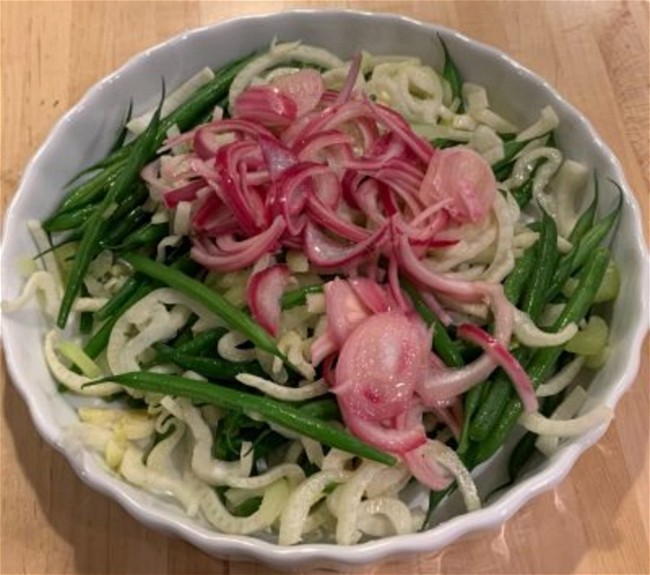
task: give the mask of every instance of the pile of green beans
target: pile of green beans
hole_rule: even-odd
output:
[[[101,238],[107,231],[110,225],[111,207],[119,203],[131,191],[133,184],[154,148],[156,132],[160,121],[160,113],[165,93],[148,127],[137,142],[132,153],[99,204],[89,216],[84,228],[75,256],[72,269],[66,285],[57,320],[58,327],[64,329],[73,304],[82,286],[84,277],[90,264],[101,249],[100,242]]]
[[[578,281],[577,287],[566,301],[561,313],[548,330],[553,333],[561,330],[571,323],[578,323],[588,315],[596,300],[596,295],[605,275],[610,259],[609,249],[598,245],[613,231],[622,207],[620,201],[613,211],[596,223],[597,193],[593,202],[579,218],[571,233],[573,249],[561,259],[557,251],[557,233],[552,218],[544,214],[541,225],[539,240],[518,259],[513,270],[504,283],[504,291],[510,302],[537,318],[545,305],[552,302],[557,295],[551,286],[553,281],[569,267],[576,270],[576,276],[569,273],[564,281],[574,276]],[[465,421],[456,451],[470,470],[493,456],[505,442],[523,412],[523,406],[506,374],[500,369],[489,380],[475,387],[465,395]],[[562,345],[533,350],[522,347],[515,348],[511,353],[525,368],[535,388],[552,374],[565,349]],[[526,433],[510,455],[509,472],[513,481],[528,460],[532,457],[537,436],[532,433]],[[430,526],[436,508],[454,487],[441,491],[431,491],[425,529]],[[562,395],[546,398],[542,404],[542,411],[549,415],[560,401]],[[576,263],[575,253],[583,252],[585,244],[591,248],[590,254]]]
[[[106,159],[87,169],[82,173],[97,172],[93,176],[70,190],[55,213],[42,224],[48,233],[71,231],[72,238],[79,242],[57,318],[57,327],[65,329],[74,300],[79,295],[88,266],[102,250],[120,243],[131,249],[156,243],[167,230],[146,223],[144,228],[140,227],[147,219],[140,207],[147,195],[145,186],[138,179],[141,168],[155,156],[156,150],[163,141],[170,127],[176,125],[182,130],[188,129],[220,100],[224,98],[233,79],[250,57],[246,57],[217,72],[214,79],[200,89],[166,118],[161,118],[161,108],[164,97],[164,85],[160,103],[145,131],[131,142],[123,146],[126,133],[123,128],[112,151]]]

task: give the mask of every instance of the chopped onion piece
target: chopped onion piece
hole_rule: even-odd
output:
[[[532,320],[529,315],[517,309],[514,309],[514,326],[513,331],[519,342],[528,347],[551,347],[565,344],[573,338],[578,331],[578,327],[575,323],[571,323],[561,330],[557,332],[546,332],[539,329]]]
[[[324,380],[320,379],[306,385],[298,387],[290,387],[278,384],[272,381],[250,374],[239,374],[235,378],[245,385],[256,388],[271,397],[285,401],[302,401],[323,395],[328,392],[328,387]]]
[[[588,397],[587,393],[581,386],[577,386],[562,402],[555,410],[549,419],[554,420],[567,420],[573,417],[582,407],[585,403]],[[545,435],[538,437],[535,444],[536,448],[549,458],[558,450],[560,438],[558,436]]]
[[[563,390],[571,384],[582,368],[585,362],[585,356],[578,356],[565,366],[551,378],[537,388],[536,392],[538,397],[543,397],[555,395]]]
[[[601,425],[609,422],[613,418],[613,413],[612,409],[604,405],[598,405],[587,413],[574,419],[561,421],[548,418],[537,412],[524,414],[520,418],[519,423],[526,429],[540,435],[550,435],[562,437],[567,437],[581,435]]]
[[[348,471],[331,469],[333,470],[325,470],[315,473],[297,487],[291,494],[280,517],[280,525],[278,539],[279,545],[291,545],[301,541],[305,523],[312,507],[325,496],[325,489],[334,484],[342,483],[348,480],[351,475]]]

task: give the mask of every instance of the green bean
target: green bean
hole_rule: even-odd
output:
[[[86,224],[92,214],[99,207],[95,202],[87,205],[83,205],[79,208],[64,212],[55,217],[50,218],[43,223],[43,228],[46,232],[51,233],[72,230]]]
[[[432,341],[434,350],[437,354],[447,366],[460,368],[465,365],[465,361],[462,356],[459,349],[454,343],[444,325],[437,320],[430,324],[433,328],[433,337]]]
[[[127,125],[132,117],[133,107],[133,100],[130,99],[126,115],[121,128],[109,152],[109,157],[122,147],[128,134],[128,130]],[[67,188],[83,176],[101,169],[98,163],[85,168],[70,180],[66,186]]]
[[[531,140],[520,141],[516,140],[511,140],[504,143],[504,157],[492,165],[492,170],[496,177],[497,181],[502,181],[509,177],[515,164],[517,155]],[[529,177],[531,184],[531,193],[532,191],[532,181],[535,171],[544,162],[540,160],[535,166]],[[550,135],[547,134],[539,137],[545,139],[547,146]],[[540,138],[533,138],[536,140]]]
[[[550,332],[557,332],[571,323],[578,322],[584,318],[593,303],[594,298],[605,274],[609,260],[609,251],[604,248],[597,248],[593,253],[581,273],[579,285],[568,301],[559,317],[550,328]],[[493,455],[503,443],[511,429],[517,422],[523,410],[521,402],[517,396],[510,400],[497,424],[492,430],[490,434],[478,447],[476,457],[478,463],[487,459]],[[530,378],[535,388],[548,377],[552,371],[563,350],[562,346],[542,348],[536,351],[527,369]]]
[[[547,292],[547,302],[553,301],[557,295],[561,292],[567,282],[570,278],[573,270],[573,264],[577,256],[577,249],[572,249],[561,258],[553,276]]]
[[[205,377],[213,379],[230,381],[234,380],[236,375],[248,373],[262,377],[266,375],[257,362],[230,362],[217,357],[205,357],[183,353],[172,347],[160,343],[153,346],[160,359],[173,363],[184,369],[193,371]]]
[[[448,487],[440,491],[430,490],[429,495],[429,504],[423,525],[420,531],[424,531],[430,528],[435,510],[440,503],[457,488],[457,484],[454,480]],[[471,445],[465,453],[459,455],[461,460],[468,469],[473,469],[473,454],[475,445]]]
[[[118,220],[115,224],[100,241],[99,244],[102,248],[109,249],[113,249],[129,235],[133,233],[142,226],[151,215],[140,206],[132,210],[122,218]],[[114,220],[117,218],[111,218]]]
[[[302,413],[321,420],[341,420],[341,416],[337,401],[330,396],[309,401],[299,406],[298,410]]]
[[[146,187],[142,184],[137,186],[135,191],[129,190],[129,198],[125,201],[121,201],[115,211],[110,215],[111,227],[110,235],[100,241],[101,246],[109,246],[109,236],[111,242],[116,240],[112,239],[113,235],[121,234],[120,230],[124,230],[127,225],[132,223],[133,212],[137,210],[143,211],[141,205],[148,194]],[[74,230],[79,239],[82,236],[84,227],[92,214],[98,207],[98,203],[92,203],[70,211],[64,212],[49,222],[47,231],[51,233],[69,230]]]
[[[262,496],[254,496],[245,500],[232,508],[230,512],[234,517],[247,517],[251,515],[257,511],[261,505],[263,499]]]
[[[536,440],[537,442],[538,435],[532,432],[526,432],[516,445],[511,454],[508,463],[509,483],[503,487],[513,484],[519,476],[522,470],[534,454]],[[555,395],[545,398],[542,402],[541,411],[543,415],[549,417],[561,402],[563,398],[563,394],[559,393]]]
[[[598,206],[599,196],[599,184],[596,175],[594,178],[594,195],[591,203],[586,210],[584,210],[576,222],[568,238],[571,243],[575,244],[580,241],[587,232],[592,228]]]
[[[557,239],[557,229],[553,218],[544,212],[542,222],[540,237],[536,245],[536,265],[524,294],[522,304],[522,310],[530,316],[533,321],[537,320],[547,300],[549,287],[558,260]]]
[[[439,40],[443,50],[444,60],[442,76],[449,83],[452,93],[452,99],[458,99],[460,104],[458,110],[459,114],[463,112],[462,87],[462,81],[461,76],[457,68],[450,55],[446,45],[441,36],[438,35]]]
[[[297,408],[270,398],[229,388],[218,384],[201,382],[178,376],[146,372],[135,372],[111,376],[109,380],[134,389],[184,397],[200,402],[208,402],[236,412],[254,413],[271,422],[311,438],[323,444],[340,449],[349,453],[387,465],[394,465],[397,459],[361,441],[349,433],[303,413]]]
[[[82,312],[80,315],[79,326],[79,330],[80,334],[86,335],[91,333],[94,321],[93,320],[93,314],[90,312]]]
[[[477,411],[490,387],[489,382],[485,380],[470,389],[464,396],[464,418],[457,449],[457,453],[461,455],[465,453],[469,447],[471,422],[474,415]]]
[[[64,329],[74,301],[82,285],[85,274],[98,249],[98,243],[105,231],[108,218],[107,214],[116,198],[120,196],[124,190],[131,187],[134,180],[138,175],[148,156],[152,151],[155,135],[159,125],[161,105],[164,98],[164,89],[160,104],[147,128],[140,138],[126,164],[113,184],[109,188],[101,203],[91,216],[85,228],[76,253],[71,273],[65,289],[57,320],[57,325],[60,329]]]
[[[116,198],[117,202],[117,206],[111,217],[113,221],[119,221],[137,207],[143,208],[143,205],[149,196],[149,191],[144,181],[138,179],[133,187],[127,187],[125,190],[124,198]]]
[[[195,313],[191,313],[183,326],[178,330],[173,338],[166,343],[168,345],[177,350],[181,347],[193,340],[193,334],[192,329],[199,318]],[[149,365],[155,365],[161,362],[156,359],[147,364],[147,369]],[[193,356],[197,354],[189,354]]]
[[[159,134],[160,144],[166,138],[167,132],[174,125],[178,127],[180,131],[185,131],[194,125],[198,119],[207,112],[212,110],[219,100],[227,96],[230,85],[235,77],[249,62],[255,54],[250,54],[224,66],[215,72],[214,79],[200,88],[189,98],[175,110],[163,119]]]
[[[122,124],[122,127],[115,141],[110,149],[109,155],[113,153],[122,148],[127,137],[129,131],[127,126],[130,121],[132,117],[133,111],[133,100],[132,97],[129,101],[129,105],[127,111],[126,116]]]
[[[457,146],[462,144],[464,142],[454,140],[447,138],[436,138],[431,141],[432,146],[438,149],[444,149]]]
[[[305,304],[306,302],[307,295],[311,294],[320,293],[323,291],[323,284],[316,284],[296,289],[283,294],[281,301],[281,307],[285,310],[293,308]]]
[[[118,163],[108,166],[101,172],[70,190],[57,210],[42,224],[46,231],[53,221],[65,212],[75,210],[99,199],[103,191],[111,186],[116,179],[123,168],[123,163]]]
[[[514,163],[514,156],[522,150],[530,141],[526,141],[511,140],[503,143],[503,147],[504,157],[492,165],[492,169],[495,174],[500,172]]]
[[[535,244],[526,249],[520,258],[518,258],[513,269],[504,281],[504,292],[507,299],[515,306],[517,306],[529,279],[535,268],[536,264],[536,251]]]
[[[125,282],[115,294],[95,313],[95,318],[99,321],[103,321],[115,314],[118,310],[122,308],[124,303],[135,293],[146,278],[147,277],[140,274],[134,274],[125,281]]]
[[[424,321],[429,327],[433,326],[433,333],[432,344],[434,351],[438,354],[445,364],[451,367],[462,367],[465,363],[458,349],[455,345],[444,326],[436,317],[432,310],[428,307],[421,297],[414,285],[404,278],[400,278],[400,283],[402,288],[409,295],[417,313],[421,316]]]
[[[618,219],[623,203],[623,194],[621,193],[618,204],[613,211],[588,230],[579,242],[577,248],[577,252],[572,265],[572,271],[574,271],[584,264],[594,250],[607,236],[614,227]]]
[[[135,270],[174,288],[199,302],[222,319],[230,329],[241,332],[259,348],[276,356],[286,362],[286,358],[277,348],[275,341],[266,330],[253,321],[251,317],[237,308],[216,292],[204,284],[176,270],[169,268],[162,264],[133,253],[122,256]]]
[[[447,495],[454,491],[456,487],[456,483],[454,482],[449,486],[441,491],[430,490],[429,495],[429,504],[426,516],[420,531],[427,531],[431,526],[431,521],[433,517],[433,513],[437,507]]]
[[[499,490],[512,485],[520,475],[521,471],[532,457],[535,451],[535,444],[539,435],[531,432],[526,432],[521,438],[515,446],[508,461],[508,469],[509,479],[507,483],[499,488]]]
[[[219,327],[207,330],[194,335],[192,339],[180,345],[175,346],[176,350],[181,353],[193,355],[200,355],[206,352],[213,351],[218,343],[219,339],[228,333],[226,329]]]
[[[149,293],[155,289],[153,283],[140,283],[128,298],[121,302],[121,305],[112,310],[112,315],[107,316],[106,320],[101,326],[86,343],[83,348],[85,353],[90,357],[94,359],[107,347],[111,332],[115,324],[124,312]]]
[[[521,209],[525,208],[529,204],[532,199],[532,195],[534,179],[531,175],[521,186],[515,188],[510,192],[520,208]]]
[[[617,206],[609,214],[594,225],[587,228],[586,223],[584,234],[570,252],[561,260],[553,277],[549,290],[549,298],[553,298],[560,293],[569,276],[581,267],[593,252],[608,235],[617,222],[622,208],[623,200],[623,195],[621,191]]]
[[[531,201],[533,197],[533,189],[537,170],[546,162],[546,158],[539,158],[536,162],[531,172],[525,182],[511,191],[511,194],[521,209],[525,209]]]
[[[169,227],[167,223],[155,224],[149,222],[144,226],[134,230],[122,240],[121,244],[114,246],[115,251],[130,251],[145,246],[158,244],[157,243],[169,234]]]
[[[481,404],[475,416],[472,421],[469,432],[469,437],[474,441],[481,441],[485,439],[496,425],[500,417],[508,402],[513,395],[513,389],[512,384],[507,374],[502,370],[498,370],[493,377],[492,384],[486,398]],[[530,352],[524,348],[516,348],[512,353],[516,360],[521,363],[526,363]]]

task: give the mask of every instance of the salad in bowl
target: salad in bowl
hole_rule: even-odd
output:
[[[57,394],[71,408],[57,438],[62,450],[90,457],[105,476],[164,505],[201,533],[201,545],[218,553],[210,538],[236,547],[239,535],[258,538],[272,549],[313,546],[326,554],[337,545],[369,549],[380,540],[421,539],[468,513],[479,516],[520,486],[540,453],[555,460],[575,437],[598,437],[613,415],[613,404],[592,394],[589,382],[609,360],[612,308],[621,288],[621,265],[610,245],[627,203],[623,183],[562,146],[563,102],[551,99],[532,113],[492,105],[503,98],[465,72],[454,54],[460,40],[446,31],[424,27],[438,58],[361,45],[348,54],[306,37],[276,38],[217,66],[200,67],[170,87],[164,79],[148,91],[158,99],[148,111],[136,100],[124,107],[120,126],[102,155],[70,175],[57,207],[27,222],[35,247],[20,293],[3,295],[3,313],[19,318],[25,306],[40,306],[39,342]]]

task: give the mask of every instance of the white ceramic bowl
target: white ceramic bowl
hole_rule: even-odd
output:
[[[320,45],[346,58],[361,48],[377,53],[409,53],[439,67],[443,59],[437,37],[439,33],[445,40],[464,78],[486,86],[494,108],[521,124],[535,119],[543,106],[552,104],[562,121],[556,139],[568,156],[596,169],[603,180],[608,177],[620,183],[626,193],[623,214],[613,249],[625,280],[612,314],[611,335],[613,346],[610,362],[591,381],[590,401],[614,407],[625,390],[632,384],[638,368],[642,338],[648,329],[648,263],[639,209],[624,177],[620,164],[583,116],[560,97],[549,84],[498,51],[443,28],[395,16],[342,11],[301,11],[243,18],[185,33],[141,54],[88,91],[81,101],[58,123],[30,163],[6,217],[1,262],[3,298],[12,298],[20,291],[20,282],[15,273],[17,259],[34,251],[24,223],[29,218],[44,219],[57,205],[65,183],[78,171],[104,155],[132,97],[140,109],[152,107],[158,98],[161,75],[172,87],[205,66],[215,67],[270,43],[274,37]],[[50,443],[63,452],[84,481],[118,501],[134,516],[151,526],[179,535],[206,551],[219,557],[258,559],[279,568],[352,566],[398,555],[439,550],[462,535],[503,523],[532,497],[562,481],[580,455],[605,432],[604,426],[571,441],[549,460],[542,460],[527,476],[482,510],[469,514],[458,514],[461,508],[453,498],[443,506],[441,515],[444,520],[429,532],[377,540],[348,548],[318,543],[282,549],[271,542],[249,537],[222,535],[184,516],[179,508],[136,489],[107,473],[95,456],[64,439],[64,428],[76,418],[68,397],[58,394],[39,351],[44,325],[37,312],[26,310],[3,317],[4,342],[8,366],[14,383],[25,398],[38,430]],[[483,494],[502,481],[505,461],[503,454],[479,470],[477,481]],[[603,185],[601,211],[608,211],[616,202],[613,186]]]

